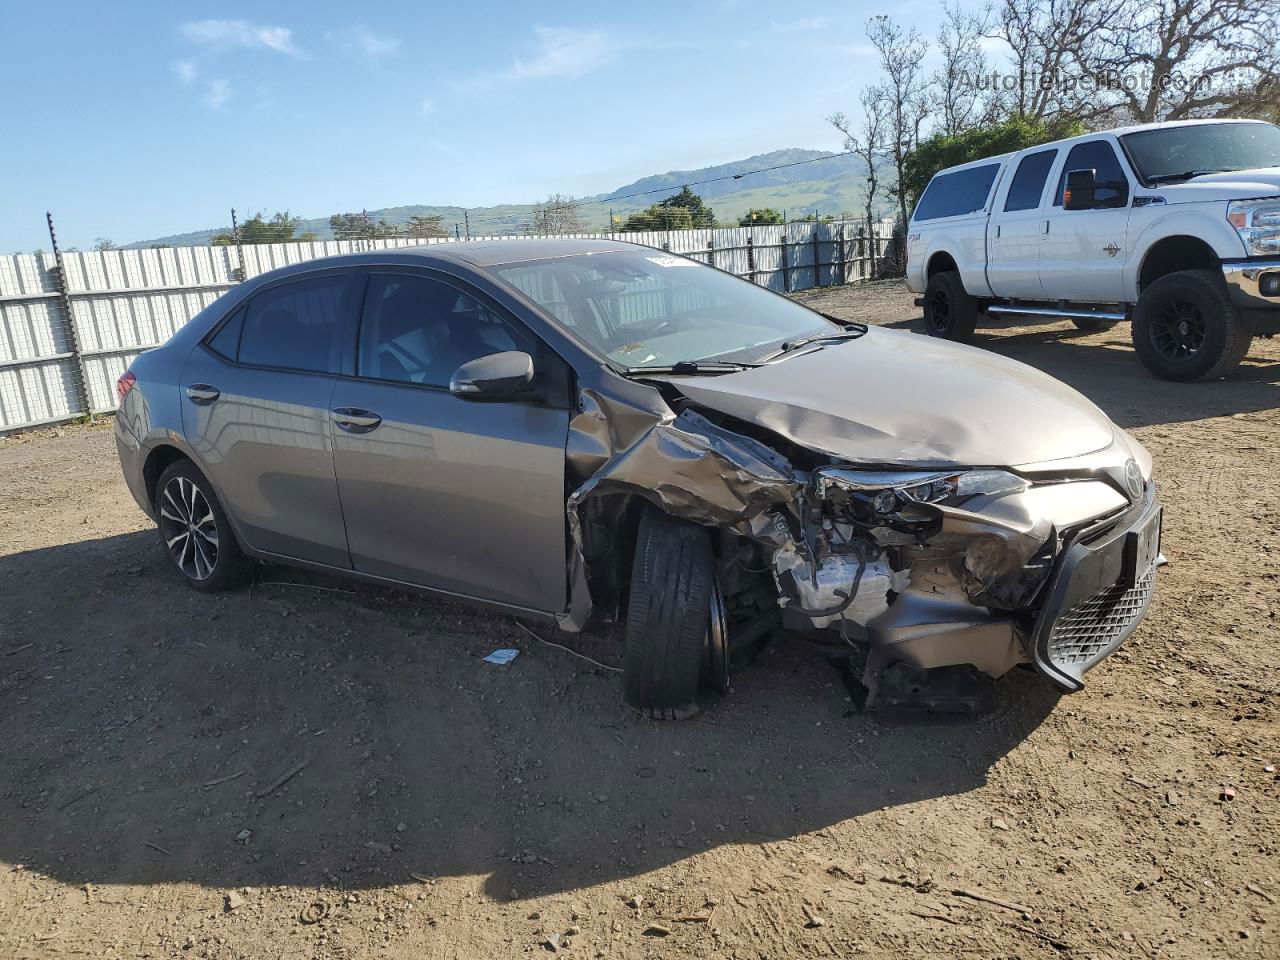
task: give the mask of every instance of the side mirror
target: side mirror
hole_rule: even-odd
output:
[[[520,351],[507,351],[479,357],[461,365],[452,375],[449,388],[452,395],[471,400],[502,400],[531,394],[533,390],[534,366],[530,355]]]
[[[1065,210],[1088,210],[1096,208],[1096,170],[1091,169],[1068,170],[1063,199],[1063,206]]]

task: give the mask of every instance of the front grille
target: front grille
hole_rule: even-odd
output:
[[[1058,666],[1076,666],[1086,669],[1116,646],[1128,635],[1145,612],[1151,601],[1154,577],[1154,568],[1129,589],[1119,583],[1063,612],[1054,623],[1048,642],[1049,658]]]

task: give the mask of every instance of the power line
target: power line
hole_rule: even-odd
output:
[[[784,163],[740,173],[720,176],[681,184],[680,186],[670,186],[620,195],[609,195],[598,199],[590,200],[572,201],[579,206],[613,202],[624,199],[629,199],[677,190],[687,187],[699,186],[711,183],[729,180],[738,180],[753,175],[815,162],[836,159],[853,155],[853,151],[843,151],[835,154]],[[472,222],[487,222],[510,219],[510,215],[484,218],[475,218]]]

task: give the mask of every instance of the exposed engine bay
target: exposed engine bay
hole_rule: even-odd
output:
[[[1128,509],[1131,501],[1105,479],[1080,478],[1075,482],[1035,483],[1006,469],[891,469],[847,463],[778,438],[776,446],[762,441],[763,430],[676,400],[677,413],[618,408],[620,399],[584,394],[580,415],[570,424],[585,477],[567,502],[574,547],[571,608],[561,626],[580,630],[601,607],[614,607],[624,576],[607,573],[617,567],[610,543],[628,503],[638,496],[673,516],[721,530],[722,579],[731,605],[739,594],[748,596],[747,613],[731,636],[756,638],[766,621],[788,632],[811,637],[834,652],[865,654],[862,678],[872,702],[892,671],[916,673],[954,667],[995,679],[1028,659],[1027,644],[1037,603],[1062,548],[1064,531]],[[638,427],[628,442],[618,444],[617,425],[629,421]]]

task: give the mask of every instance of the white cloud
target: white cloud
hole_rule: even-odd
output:
[[[182,84],[186,85],[194,81],[197,75],[197,66],[195,62],[191,60],[180,60],[172,62],[171,66],[174,72]]]
[[[611,61],[616,53],[616,43],[602,31],[563,27],[535,26],[537,52],[534,57],[527,60],[518,58],[505,74],[508,79],[525,79],[549,77],[578,77],[595,70]]]
[[[291,30],[285,27],[255,24],[242,20],[229,20],[209,19],[184,23],[181,28],[183,35],[193,42],[216,48],[243,47],[250,48],[261,47],[289,55],[298,55],[299,51],[293,43]]]
[[[377,33],[362,23],[344,30],[330,32],[327,36],[348,54],[362,54],[368,57],[375,58],[395,54],[400,48],[400,39],[391,36]]]
[[[211,109],[218,110],[229,100],[232,94],[230,83],[224,79],[215,79],[208,83],[202,101]]]
[[[424,98],[421,102],[421,111],[424,116],[433,113],[437,107],[435,101],[430,98]]]

